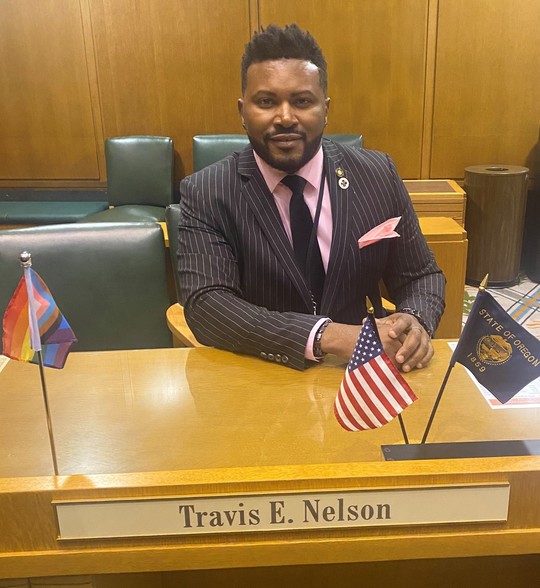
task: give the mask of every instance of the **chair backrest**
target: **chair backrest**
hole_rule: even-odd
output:
[[[203,168],[219,160],[236,151],[240,151],[249,145],[249,141],[246,135],[240,134],[220,134],[218,135],[198,135],[193,137],[192,143],[193,153],[194,171],[198,171]],[[327,138],[354,148],[361,148],[363,144],[363,139],[362,135],[348,134],[330,134],[324,136]]]
[[[216,135],[197,135],[193,137],[192,142],[194,171],[198,171],[236,151],[240,151],[249,145],[249,141],[246,135],[242,134],[220,134]]]
[[[105,150],[108,188],[107,193],[110,205],[116,206],[128,204],[161,206],[165,207],[173,202],[174,170],[174,148],[172,138],[159,136],[127,136],[109,138],[105,140]]]
[[[180,217],[180,204],[173,204],[166,207],[165,216],[169,241],[169,250],[177,297],[178,302],[179,300],[179,293],[180,289],[179,284],[178,261],[177,257],[178,241],[178,229]]]
[[[19,259],[20,253],[25,250],[32,254],[33,269],[39,274],[50,290],[58,306],[75,333],[78,341],[71,350],[78,351],[169,347],[173,344],[166,322],[166,311],[169,304],[167,281],[166,251],[161,227],[155,223],[83,223],[44,226],[0,231],[0,318],[4,315],[8,303],[22,275]]]
[[[324,137],[338,143],[357,149],[361,149],[363,146],[363,135],[353,134],[329,134]]]

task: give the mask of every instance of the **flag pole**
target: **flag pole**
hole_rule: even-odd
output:
[[[37,352],[38,360],[44,403],[46,412],[47,424],[54,470],[54,474],[58,477],[58,468],[52,424],[49,407],[47,391],[41,350]]]
[[[374,330],[380,342],[380,337],[376,323],[374,315],[374,308],[372,303],[368,297],[366,297],[368,318],[371,322]],[[397,415],[399,423],[405,444],[409,445],[409,441],[401,413]]]
[[[29,320],[32,347],[37,353],[43,398],[45,407],[49,438],[54,470],[54,475],[59,476],[52,422],[50,414],[47,390],[44,369],[39,330],[32,282],[31,280],[30,269],[32,265],[31,254],[24,250],[19,256],[20,264],[23,269],[28,296]]]
[[[454,365],[451,361],[445,375],[438,394],[434,405],[421,441],[421,445],[425,443],[440,402],[441,399],[452,369]]]
[[[440,402],[448,380],[451,372],[455,364],[452,360],[453,356],[452,357],[448,367],[435,402],[422,438],[421,445],[425,443]],[[489,275],[487,273],[479,286],[479,291],[484,291],[487,286]]]

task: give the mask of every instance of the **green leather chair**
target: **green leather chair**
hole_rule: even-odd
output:
[[[114,207],[86,218],[80,222],[119,222],[164,221],[165,207],[173,202],[174,187],[174,148],[172,138],[159,136],[125,136],[105,139],[105,151],[108,187],[107,192],[109,204]]]
[[[195,172],[225,157],[233,152],[242,150],[249,145],[249,141],[246,135],[240,134],[221,134],[219,135],[198,135],[193,137],[192,142],[194,169]],[[363,139],[362,135],[348,134],[331,134],[324,137],[354,148],[361,148],[363,144]]]
[[[172,339],[166,323],[166,310],[170,303],[167,288],[166,251],[161,227],[155,223],[82,223],[44,226],[0,231],[0,316],[4,315],[5,310],[22,275],[19,259],[20,252],[26,250],[32,254],[33,269],[41,276],[79,340],[71,350],[76,351],[172,347]]]

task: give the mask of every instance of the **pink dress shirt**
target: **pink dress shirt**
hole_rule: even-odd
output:
[[[288,187],[280,182],[288,174],[272,167],[262,159],[254,151],[254,156],[257,164],[269,189],[273,196],[286,232],[292,244],[292,239],[290,223],[289,205],[292,193]],[[311,213],[313,219],[315,215],[323,168],[323,151],[321,146],[313,158],[293,175],[299,175],[307,181],[304,191],[304,199]],[[332,239],[332,213],[327,179],[325,178],[320,216],[317,231],[317,237],[325,270],[327,271]],[[313,355],[313,343],[318,327],[328,319],[324,318],[315,324],[306,343],[305,358],[312,360],[317,360]]]

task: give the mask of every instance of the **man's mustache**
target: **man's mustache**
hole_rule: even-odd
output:
[[[276,127],[276,130],[271,132],[265,133],[265,140],[269,140],[277,136],[284,135],[295,135],[305,140],[306,138],[306,133],[302,131],[289,129],[286,128]]]

